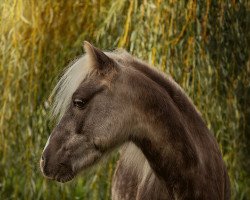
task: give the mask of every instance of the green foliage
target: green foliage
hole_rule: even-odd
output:
[[[75,56],[82,54],[81,45],[85,39],[102,48],[111,50],[117,47],[122,47],[137,56],[146,60],[168,74],[172,75],[180,85],[184,88],[201,112],[209,127],[218,139],[230,174],[232,191],[232,199],[247,199],[250,195],[249,147],[250,143],[250,110],[249,105],[250,87],[249,32],[248,28],[250,19],[249,12],[249,3],[245,1],[221,1],[211,0],[201,1],[191,0],[187,1],[139,0],[62,1],[58,0],[37,1],[27,0],[1,0],[0,7],[0,94],[0,199],[110,199],[110,185],[115,164],[116,156],[111,157],[108,163],[98,166],[94,171],[85,173],[69,184],[59,184],[55,182],[45,180],[41,175],[38,164],[42,149],[54,124],[49,122],[48,97],[62,70]]]

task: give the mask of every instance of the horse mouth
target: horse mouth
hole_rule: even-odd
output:
[[[56,180],[55,181],[63,183],[71,181],[76,175],[71,169],[70,167],[64,164],[61,164],[61,163],[57,166],[59,167],[56,173],[49,173],[48,170],[47,171],[44,167],[40,169],[43,169],[41,170],[45,178],[52,180]]]
[[[54,180],[58,182],[65,183],[70,181],[74,179],[75,178],[75,174],[71,173],[65,174],[59,174],[59,173],[54,176],[48,175],[44,173],[43,172],[44,177],[50,180]]]

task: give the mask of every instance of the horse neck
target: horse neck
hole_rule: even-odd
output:
[[[201,128],[203,132],[203,130],[206,126],[201,117],[200,114],[195,107],[189,98],[185,94],[181,87],[170,77],[166,79],[163,74],[153,69],[148,65],[140,60],[139,60],[135,58],[133,59],[128,59],[133,67],[145,75],[165,90],[173,101],[175,105],[185,119],[191,126],[194,124],[198,124],[202,125],[199,127],[191,127],[192,129]]]
[[[207,128],[195,108],[179,87],[178,89],[176,85],[169,80],[165,80],[166,82],[164,88],[154,81],[149,76],[143,75],[140,77],[135,79],[136,83],[131,80],[130,82],[133,86],[137,102],[139,102],[138,107],[139,112],[141,113],[137,128],[132,137],[132,141],[140,148],[156,175],[165,181],[167,186],[172,187],[175,182],[183,178],[185,173],[189,174],[191,170],[198,167],[202,161],[202,157],[201,146],[206,142],[213,146],[214,140],[210,138]],[[196,139],[197,134],[201,135]]]
[[[180,115],[181,117],[181,123],[184,128],[184,132],[191,132],[190,137],[198,141],[197,145],[202,149],[203,144],[207,144],[207,137],[210,143],[216,143],[215,138],[210,134],[208,129],[199,112],[193,104],[192,102],[179,85],[170,77],[166,78],[163,74],[154,69],[147,64],[135,58],[131,59],[127,59],[132,67],[144,75],[150,84],[146,84],[146,91],[140,88],[138,89],[142,91],[140,95],[142,96],[145,94],[154,98],[155,99],[161,99],[157,102],[159,106],[157,110],[161,110],[161,112],[165,113],[169,112],[165,107],[168,105],[173,108],[175,114],[169,117],[171,118],[162,118],[161,121],[170,120],[174,120],[174,121],[178,120],[177,116]],[[151,87],[152,93],[148,92],[149,89],[149,92]],[[148,83],[145,79],[143,83]],[[164,109],[161,108],[165,108],[165,112]],[[158,97],[161,96],[162,98]],[[147,97],[144,98],[147,99]]]

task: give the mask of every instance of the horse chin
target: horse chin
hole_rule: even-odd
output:
[[[73,174],[67,174],[69,175],[65,175],[60,177],[61,176],[57,176],[53,179],[56,180],[58,182],[65,183],[70,181],[74,179],[75,175]]]
[[[58,171],[60,172],[56,174],[53,179],[59,182],[63,183],[71,181],[76,175],[71,169],[67,168],[67,171],[65,167],[64,169],[62,168]]]

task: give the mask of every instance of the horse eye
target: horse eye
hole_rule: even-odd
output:
[[[83,108],[84,108],[86,102],[84,100],[80,99],[75,99],[73,100],[74,106],[75,106],[82,109]]]

